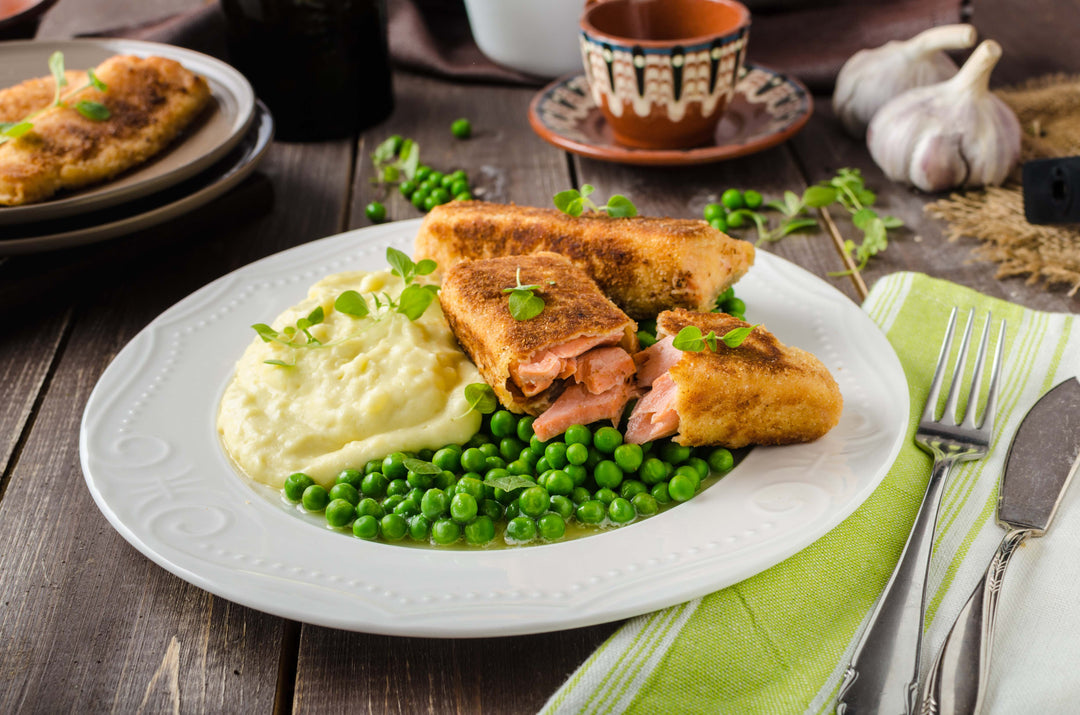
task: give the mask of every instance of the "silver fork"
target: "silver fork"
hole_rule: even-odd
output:
[[[969,392],[968,406],[962,424],[957,410],[962,379],[975,317],[973,309],[969,315],[953,372],[950,387],[942,417],[936,417],[937,404],[952,345],[958,309],[953,308],[923,413],[916,434],[915,443],[934,457],[932,473],[913,527],[896,567],[875,607],[868,626],[860,638],[840,689],[836,711],[837,715],[915,713],[918,697],[919,653],[922,639],[926,581],[938,509],[946,478],[955,463],[983,458],[988,451],[995,415],[1005,333],[1005,321],[1001,323],[991,374],[987,401],[981,420],[976,425],[975,416],[979,390],[984,376],[992,315],[987,316]],[[952,413],[953,424],[945,423],[944,416]]]

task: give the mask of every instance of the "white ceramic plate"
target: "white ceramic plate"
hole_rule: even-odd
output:
[[[174,143],[157,156],[111,181],[74,192],[65,192],[48,201],[24,206],[0,207],[0,226],[51,220],[101,209],[154,193],[195,175],[223,158],[244,136],[253,119],[255,107],[255,94],[245,77],[232,67],[210,56],[170,45],[127,39],[84,39],[61,41],[20,41],[0,43],[0,88],[6,88],[32,77],[49,76],[48,58],[56,50],[63,52],[67,69],[83,69],[96,66],[113,55],[159,56],[174,60],[207,80],[211,90],[211,102]]]
[[[309,283],[340,270],[382,268],[387,244],[409,252],[420,220],[368,228],[313,242],[267,258],[220,278],[169,309],[131,341],[108,368],[90,396],[82,424],[80,450],[85,479],[95,500],[111,524],[140,551],[172,573],[221,597],[283,617],[338,628],[404,636],[469,637],[543,632],[616,620],[687,600],[748,578],[807,546],[848,516],[877,487],[899,450],[907,422],[908,394],[900,363],[882,333],[852,301],[807,272],[764,251],[738,287],[752,321],[765,323],[781,340],[817,353],[837,379],[846,402],[840,425],[814,444],[755,449],[726,477],[686,503],[640,522],[585,538],[546,545],[500,550],[425,549],[369,542],[311,525],[279,501],[263,498],[231,468],[220,447],[214,425],[218,401],[240,354],[253,337],[250,324],[270,319],[305,296]]]

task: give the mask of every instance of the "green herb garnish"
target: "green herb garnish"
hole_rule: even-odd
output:
[[[471,383],[464,388],[464,396],[469,405],[469,409],[461,416],[465,416],[474,410],[481,414],[491,414],[498,408],[498,402],[493,390],[490,386],[485,383]]]
[[[403,465],[411,472],[418,474],[439,474],[442,470],[437,466],[429,462],[414,458],[408,457],[403,460]]]
[[[539,291],[542,286],[535,284],[525,285],[521,284],[521,269],[519,266],[516,273],[516,286],[503,289],[503,293],[509,293],[508,307],[511,315],[516,321],[527,321],[539,315],[545,307],[545,303],[542,298],[534,294],[534,291]]]
[[[714,330],[704,335],[698,326],[686,326],[676,335],[673,341],[673,347],[683,351],[694,352],[702,352],[707,345],[711,351],[717,352],[718,341],[722,342],[729,348],[738,348],[759,324],[731,329],[722,336],[717,336]]]
[[[536,482],[532,479],[519,475],[509,474],[504,476],[485,478],[483,484],[501,489],[507,492],[510,492],[516,489],[525,488],[536,486]]]
[[[66,78],[63,53],[58,50],[49,56],[48,65],[54,80],[55,87],[53,100],[49,107],[57,106],[65,108],[69,106],[62,98],[62,88],[69,84]],[[33,128],[32,120],[45,111],[48,107],[31,113],[19,121],[0,123],[0,144],[25,135]],[[111,117],[111,112],[103,103],[87,100],[81,100],[73,107],[81,115],[94,121],[102,121]],[[93,69],[87,70],[88,83],[72,91],[69,96],[91,87],[103,92],[107,90],[107,85],[96,76]]]
[[[611,196],[605,206],[599,206],[587,197],[595,191],[595,187],[586,183],[580,190],[572,189],[563,191],[556,194],[553,198],[554,205],[561,211],[573,216],[579,216],[587,209],[594,212],[605,212],[612,217],[632,217],[637,215],[637,210],[633,203],[626,197],[618,194]]]
[[[407,180],[414,180],[419,166],[419,144],[410,139],[404,139],[399,135],[393,135],[377,146],[371,155],[376,175],[375,183],[395,183],[401,180],[402,175]]]

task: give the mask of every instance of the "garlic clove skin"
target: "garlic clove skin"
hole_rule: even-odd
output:
[[[978,47],[963,67],[953,78],[937,84],[909,90],[885,104],[871,120],[867,133],[867,143],[872,157],[888,178],[931,192],[963,186],[998,185],[1006,179],[1019,158],[1021,134],[1019,123],[1011,109],[989,91],[989,77],[1001,54],[1000,44],[988,39]]]
[[[833,109],[847,132],[857,138],[862,138],[872,117],[887,101],[911,88],[937,83],[950,78],[957,73],[956,64],[941,50],[971,47],[977,38],[975,28],[965,23],[931,28],[906,41],[891,41],[880,47],[856,52],[842,67],[837,77],[833,98]]]

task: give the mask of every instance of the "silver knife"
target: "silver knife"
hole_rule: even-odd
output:
[[[999,489],[997,521],[1007,532],[983,577],[957,618],[933,664],[923,689],[919,713],[923,715],[978,712],[985,692],[997,606],[1005,570],[1014,552],[1025,538],[1042,536],[1049,527],[1062,497],[1080,462],[1080,382],[1072,377],[1046,393],[1026,414],[1011,444]]]

